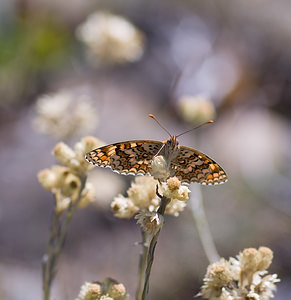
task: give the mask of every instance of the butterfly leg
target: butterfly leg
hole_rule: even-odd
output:
[[[162,146],[158,151],[153,157],[152,160],[159,155],[161,151],[165,146],[165,144],[162,145]]]

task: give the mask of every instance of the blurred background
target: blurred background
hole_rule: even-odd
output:
[[[151,112],[173,134],[178,134],[210,119],[215,119],[214,124],[203,127],[179,138],[180,143],[200,150],[216,160],[228,173],[229,183],[213,187],[202,187],[205,209],[212,234],[220,256],[227,258],[248,247],[269,246],[274,252],[274,260],[270,270],[281,278],[275,299],[289,299],[291,282],[291,133],[290,117],[291,113],[291,2],[287,0],[224,1],[220,0],[140,1],[96,1],[0,0],[0,195],[0,298],[10,300],[41,299],[41,259],[46,248],[54,202],[52,194],[42,189],[36,176],[39,171],[56,163],[51,151],[56,143],[62,140],[72,146],[84,135],[93,135],[108,143],[136,139],[165,140],[168,134],[147,116]],[[134,300],[140,247],[134,244],[142,239],[135,221],[115,218],[110,210],[110,202],[117,193],[124,194],[132,179],[103,169],[93,170],[97,190],[95,203],[75,214],[59,264],[57,276],[53,286],[53,299],[75,299],[84,281],[103,280],[107,275],[123,283]],[[199,291],[208,263],[200,242],[191,214],[187,209],[177,218],[168,215],[158,243],[152,274],[149,299],[190,299]]]

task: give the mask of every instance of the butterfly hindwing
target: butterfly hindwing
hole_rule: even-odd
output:
[[[158,141],[144,140],[132,140],[134,141],[129,141],[112,144],[95,149],[86,154],[86,159],[91,163],[98,166],[109,167],[115,171],[122,174],[142,174],[144,175],[150,172],[150,164],[154,156],[159,150],[162,147],[163,143]]]
[[[197,182],[203,184],[216,184],[223,183],[227,181],[227,177],[225,172],[216,162],[206,155],[199,151],[185,146],[180,146],[179,148],[180,150],[178,155],[176,158],[174,163],[176,166],[175,176],[181,181],[186,183]]]

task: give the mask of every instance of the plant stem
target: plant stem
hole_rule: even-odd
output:
[[[159,230],[158,230],[156,234],[154,234],[150,243],[150,244],[147,255],[147,265],[145,273],[145,278],[143,291],[141,300],[145,300],[148,292],[149,286],[149,280],[152,266],[154,258],[154,254],[157,242],[158,237],[161,229]],[[160,206],[157,212],[163,216],[167,205],[169,203],[171,199],[165,197],[160,195],[158,192],[158,187],[156,191],[157,195],[161,198],[161,201]]]
[[[151,269],[153,263],[154,257],[154,253],[157,242],[158,237],[160,232],[160,229],[153,237],[151,241],[150,246],[148,251],[147,262],[147,266],[145,274],[145,279],[143,291],[142,296],[142,300],[145,300],[146,298],[146,294],[148,293],[149,285],[149,281]]]
[[[52,278],[54,276],[51,276],[53,267],[53,262],[52,258],[54,245],[54,242],[58,234],[58,230],[60,226],[59,221],[59,216],[54,212],[51,228],[50,233],[49,239],[47,247],[46,253],[43,257],[42,264],[43,264],[42,269],[42,282],[43,286],[44,300],[49,300],[50,298],[50,289]]]
[[[54,208],[54,213],[50,233],[49,240],[47,248],[46,253],[43,257],[42,268],[42,276],[43,298],[45,300],[49,300],[50,296],[51,286],[55,276],[57,262],[62,249],[63,248],[67,232],[73,216],[76,210],[81,199],[81,195],[83,190],[85,186],[87,177],[85,176],[81,178],[81,185],[79,193],[77,199],[73,204],[71,201],[70,205],[65,214],[63,221],[61,220],[62,214],[57,213]]]
[[[146,232],[142,230],[141,229],[142,237],[142,252],[140,253],[139,266],[139,278],[137,290],[136,295],[136,300],[141,300],[142,298],[142,285],[144,280],[144,276],[146,264],[147,255],[148,251],[148,236]]]
[[[196,224],[197,229],[203,248],[206,255],[210,263],[213,263],[219,260],[220,258],[217,251],[212,237],[207,219],[205,213],[203,205],[203,200],[201,190],[197,184],[193,184],[191,190],[192,188],[191,198],[190,196],[189,202],[191,209],[193,218]]]

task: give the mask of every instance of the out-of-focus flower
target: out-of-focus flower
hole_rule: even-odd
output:
[[[101,12],[96,12],[90,15],[85,22],[78,27],[76,33],[79,40],[86,44],[88,57],[94,64],[119,64],[136,61],[140,59],[144,50],[144,36],[140,30],[123,17],[100,11]]]
[[[43,188],[50,191],[55,195],[56,203],[55,211],[59,214],[66,210],[72,202],[73,205],[79,197],[81,187],[81,180],[85,177],[87,172],[94,167],[85,161],[84,155],[90,150],[97,147],[103,143],[97,139],[89,136],[84,138],[74,146],[74,150],[64,143],[58,143],[52,152],[63,166],[57,165],[52,166],[50,169],[44,169],[38,173],[38,179]],[[78,208],[83,208],[94,201],[95,197],[95,190],[93,184],[88,181],[82,190],[78,204]]]
[[[80,142],[76,143],[74,147],[74,150],[64,143],[62,142],[58,143],[53,150],[53,153],[59,162],[64,165],[70,168],[71,172],[77,175],[83,175],[89,170],[93,170],[94,166],[88,163],[85,159],[85,154],[95,148],[100,147],[105,143],[92,136],[88,136],[83,138]]]
[[[183,120],[190,123],[196,124],[204,122],[215,118],[216,114],[216,113],[215,107],[212,101],[206,97],[202,95],[198,95],[194,96],[185,96],[179,99],[178,106],[179,113]]]
[[[123,284],[119,283],[115,280],[110,278],[106,278],[102,283],[98,282],[85,282],[81,287],[80,292],[77,299],[75,300],[127,300],[129,295],[127,294],[125,286]]]
[[[130,218],[138,212],[156,212],[160,204],[160,199],[156,193],[156,187],[159,182],[150,176],[137,176],[133,182],[127,192],[128,198],[120,195],[114,198],[113,202],[111,203],[111,207],[115,216],[122,218]],[[185,199],[187,201],[189,191],[187,187],[183,186],[174,179],[175,185],[170,177],[167,183],[163,183],[162,187],[158,187],[165,193],[166,197],[170,196],[171,201],[167,206],[165,212],[166,214],[170,214],[176,216],[182,211],[186,205]]]
[[[94,186],[98,186],[98,190],[96,192],[96,201],[93,202],[93,205],[98,209],[108,209],[113,198],[121,191],[125,190],[126,184],[122,177],[110,171],[99,168],[95,168],[93,171],[88,174],[88,182],[92,183]]]
[[[253,299],[268,300],[274,296],[273,293],[276,289],[275,284],[280,281],[276,274],[268,275],[267,269],[271,264],[273,257],[273,253],[268,247],[261,247],[257,250],[253,248],[246,249],[235,258],[230,258],[228,261],[222,258],[219,262],[209,265],[204,279],[204,283],[198,296],[212,300],[244,300]]]
[[[96,109],[90,97],[86,94],[76,92],[78,91],[61,90],[61,91],[48,95],[44,95],[38,98],[36,102],[35,108],[37,115],[34,119],[32,124],[35,129],[40,132],[54,137],[58,139],[67,138],[84,133],[89,133],[97,127],[98,118]]]

